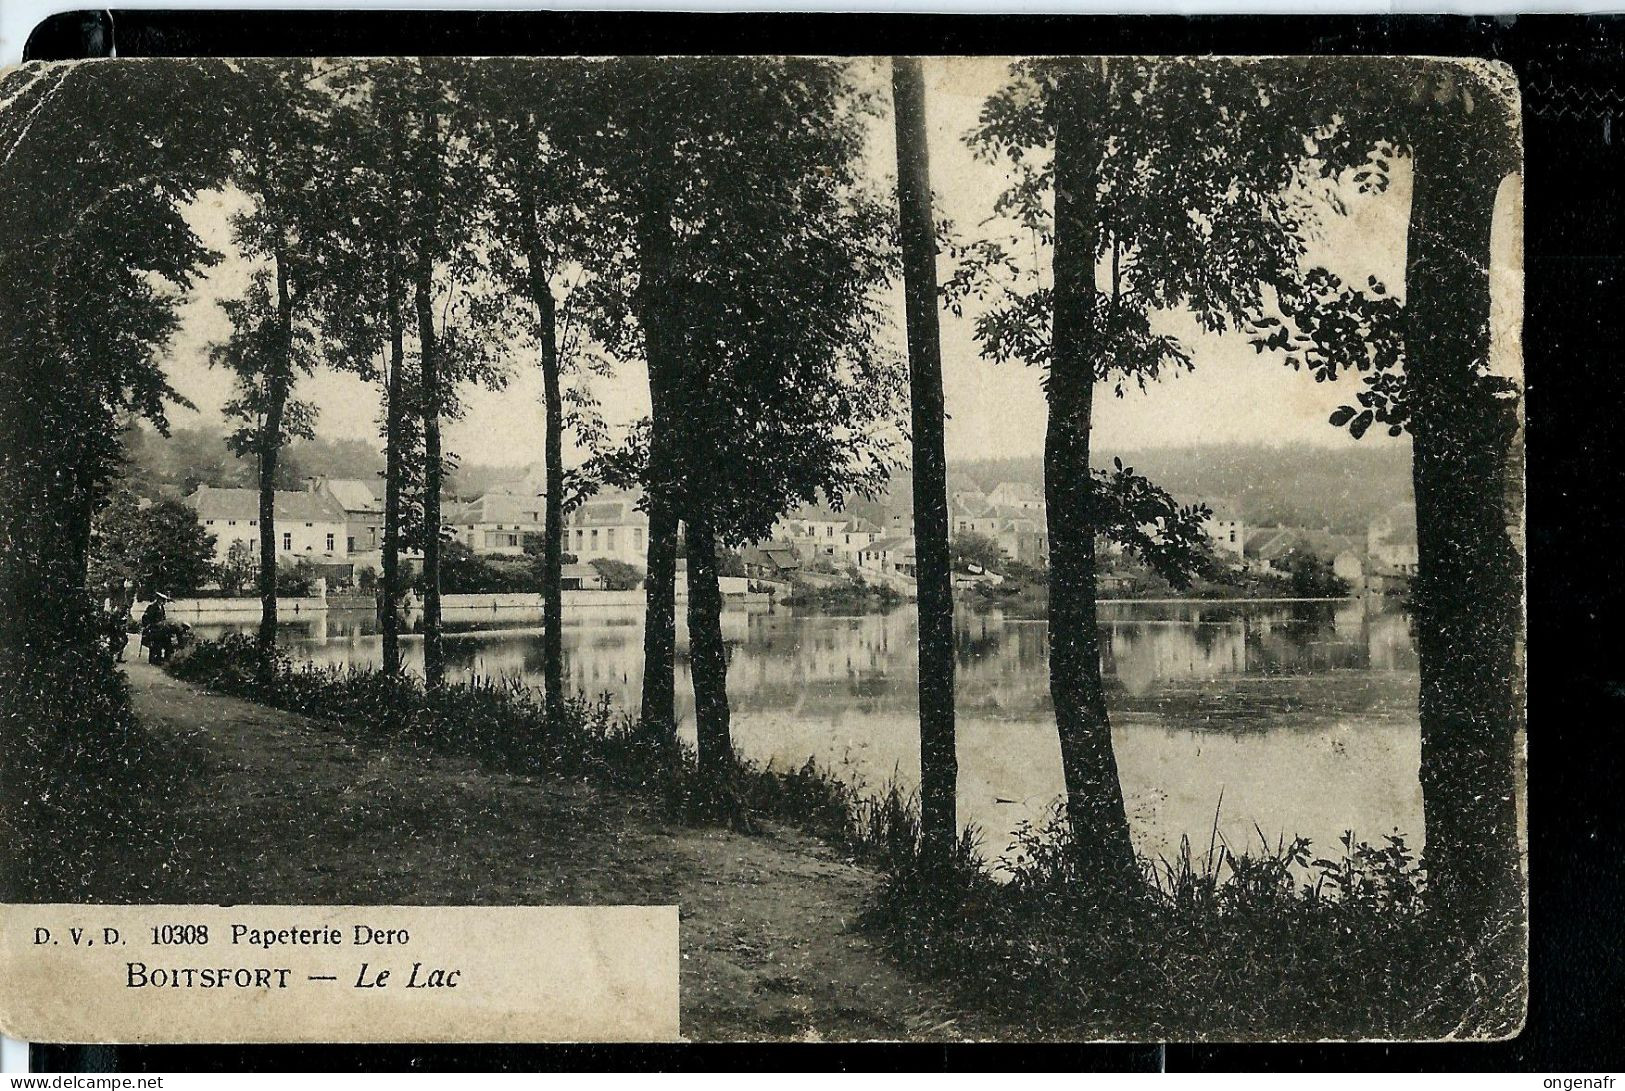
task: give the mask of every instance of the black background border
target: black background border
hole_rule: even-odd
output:
[[[1528,1026],[1514,1039],[1499,1043],[1132,1046],[1128,1045],[704,1044],[621,1046],[34,1046],[35,1071],[669,1070],[1184,1071],[1588,1071],[1620,1066],[1625,1035],[1625,903],[1619,726],[1625,719],[1625,674],[1599,623],[1621,607],[1622,456],[1615,419],[1625,404],[1625,192],[1625,19],[1606,16],[1050,16],[538,12],[101,10],[52,15],[29,36],[25,59],[125,56],[522,55],[728,53],[873,54],[1411,54],[1489,57],[1509,62],[1521,77],[1526,135],[1525,230],[1530,644],[1531,1005]]]

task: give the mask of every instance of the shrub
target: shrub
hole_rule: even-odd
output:
[[[276,588],[278,596],[295,597],[304,597],[314,593],[317,580],[321,577],[321,573],[312,562],[302,557],[289,564],[279,564],[277,568]]]
[[[861,611],[876,608],[888,610],[902,603],[905,597],[887,583],[870,583],[859,573],[854,573],[847,583],[822,586],[816,586],[806,583],[796,583],[785,601],[787,605],[808,607],[833,611]]]
[[[118,877],[143,872],[156,860],[156,846],[136,839],[133,817],[142,803],[162,798],[178,782],[175,765],[155,760],[153,740],[136,726],[124,677],[114,666],[108,638],[118,627],[86,603],[74,603],[57,621],[54,632],[29,641],[7,642],[0,654],[0,715],[7,742],[0,754],[0,776],[9,787],[0,804],[0,841],[5,847],[0,866],[0,893],[9,901],[79,901],[89,889],[113,899],[140,897]]]
[[[1235,852],[1215,833],[1200,858],[1185,841],[1174,861],[1143,862],[1143,882],[1100,894],[1080,877],[1064,820],[1022,826],[994,876],[981,860],[976,831],[964,831],[946,873],[927,873],[921,864],[918,807],[914,797],[892,782],[873,794],[810,761],[784,769],[737,759],[721,782],[699,773],[692,752],[670,732],[652,733],[602,700],[569,699],[562,720],[549,721],[540,693],[514,680],[473,679],[428,692],[415,677],[389,677],[373,670],[295,666],[279,652],[263,653],[252,637],[234,636],[200,645],[170,670],[202,684],[306,715],[346,723],[359,740],[383,746],[467,755],[506,772],[581,775],[614,787],[651,793],[681,822],[725,821],[748,830],[765,818],[787,822],[887,872],[861,922],[904,963],[942,979],[968,1010],[996,1010],[1017,1020],[1033,1038],[1414,1038],[1506,1034],[1518,1028],[1523,1008],[1523,914],[1518,906],[1468,940],[1426,898],[1425,874],[1398,833],[1372,845],[1345,834],[1338,851],[1318,857],[1302,839]]]
[[[603,580],[604,589],[615,591],[634,590],[643,584],[643,572],[635,566],[622,561],[606,558],[597,558],[589,563]]]
[[[781,820],[843,847],[854,856],[883,862],[900,860],[917,852],[918,827],[913,800],[892,783],[873,798],[809,761],[786,770],[737,759],[724,785],[699,775],[692,752],[670,732],[658,736],[615,710],[607,697],[567,699],[562,721],[549,722],[541,692],[515,679],[475,678],[428,691],[416,676],[391,677],[376,670],[295,664],[279,649],[264,650],[249,634],[233,634],[197,645],[169,665],[173,674],[206,687],[315,718],[344,723],[362,739],[377,745],[467,756],[506,772],[586,775],[615,787],[653,792],[677,820],[696,822],[724,821],[749,830],[762,818]]]
[[[1449,921],[1427,907],[1424,876],[1403,838],[1395,833],[1376,847],[1345,833],[1338,852],[1318,858],[1303,839],[1233,853],[1216,838],[1205,855],[1195,857],[1187,840],[1175,861],[1143,862],[1144,882],[1133,889],[1096,895],[1078,874],[1068,826],[1057,813],[1050,822],[1017,830],[1016,846],[999,862],[1008,881],[965,871],[947,889],[905,869],[890,873],[865,921],[900,958],[944,977],[971,1002],[1025,1015],[1034,1037],[1195,1038],[1435,1038],[1454,1033],[1505,1034],[1517,1029],[1523,1009],[1521,912],[1514,910],[1475,943],[1453,936]]]

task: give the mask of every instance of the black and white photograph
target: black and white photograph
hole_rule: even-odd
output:
[[[1481,1041],[1516,1036],[1527,1013],[1522,106],[1510,66],[1452,57],[736,56],[114,60],[22,64],[0,79],[0,752],[0,902],[27,904],[678,907],[681,1038],[695,1042]]]

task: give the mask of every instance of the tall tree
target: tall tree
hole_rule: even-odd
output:
[[[1020,246],[989,238],[954,247],[962,266],[949,286],[949,304],[960,309],[971,297],[992,298],[975,323],[984,356],[1045,366],[1049,416],[1045,447],[1045,482],[1050,541],[1050,672],[1078,875],[1104,890],[1130,883],[1137,871],[1115,759],[1100,667],[1095,554],[1096,535],[1120,542],[1181,586],[1201,564],[1204,509],[1180,507],[1162,490],[1119,462],[1110,472],[1092,469],[1092,422],[1097,383],[1118,395],[1192,363],[1184,347],[1152,326],[1158,310],[1187,309],[1205,330],[1221,331],[1254,312],[1266,284],[1294,268],[1302,246],[1299,216],[1287,186],[1301,157],[1302,135],[1282,133],[1270,105],[1280,89],[1268,66],[1162,59],[1093,59],[1018,64],[1010,84],[986,103],[971,143],[984,158],[1005,160],[1015,177],[994,208],[1035,249],[1050,248],[1053,284],[1012,256]],[[1295,139],[1300,149],[1297,159],[1284,151]]]
[[[696,150],[684,158],[687,178],[675,266],[682,271],[681,288],[669,294],[689,328],[682,377],[682,441],[670,447],[683,478],[674,495],[687,530],[690,656],[700,760],[716,784],[733,766],[716,550],[765,538],[785,511],[823,495],[839,501],[848,494],[873,495],[885,482],[894,446],[890,429],[900,375],[895,361],[879,344],[886,319],[881,291],[891,271],[892,210],[859,182],[868,116],[876,99],[861,89],[851,64],[819,61],[758,61],[745,68],[713,62],[689,70],[684,103],[701,125]]]
[[[343,154],[327,157],[319,184],[330,197],[325,206],[334,213],[321,226],[321,253],[329,268],[318,307],[327,348],[337,365],[379,380],[382,398],[380,429],[384,445],[383,523],[380,547],[383,670],[392,676],[401,672],[399,603],[406,589],[401,560],[403,549],[422,546],[421,433],[417,394],[420,383],[415,355],[408,356],[406,269],[408,254],[400,217],[410,197],[409,162],[403,144],[399,98],[378,90],[377,62],[346,62],[325,73],[335,100],[328,123]]]
[[[122,794],[142,756],[131,743],[129,702],[86,588],[94,514],[121,468],[121,425],[138,416],[167,431],[166,407],[180,402],[160,363],[179,324],[177,311],[187,291],[215,257],[188,225],[182,211],[200,191],[217,184],[226,167],[213,94],[228,71],[224,62],[196,61],[32,63],[0,72],[0,217],[19,228],[0,235],[0,729],[0,778],[29,788],[0,796],[1,892],[9,901],[63,901],[77,896],[94,881],[92,843],[123,834],[83,829],[86,814],[120,821]]]
[[[641,184],[635,184],[632,210],[638,277],[634,299],[648,371],[651,407],[647,439],[648,458],[643,485],[649,521],[645,591],[644,655],[640,718],[646,729],[675,741],[675,583],[678,548],[678,518],[675,501],[675,423],[682,418],[684,330],[672,301],[681,284],[675,265],[674,199],[677,193],[677,100],[681,88],[673,72],[645,63],[621,74],[643,91],[641,117],[627,125],[631,164],[644,163]]]
[[[1421,678],[1419,700],[1425,862],[1435,907],[1475,929],[1519,902],[1519,844],[1515,795],[1520,709],[1517,648],[1522,629],[1522,560],[1508,532],[1521,515],[1508,509],[1508,484],[1519,427],[1517,384],[1491,370],[1491,232],[1499,188],[1522,167],[1515,84],[1506,70],[1481,62],[1371,61],[1340,65],[1333,87],[1342,109],[1323,108],[1314,163],[1319,172],[1365,188],[1385,188],[1397,162],[1408,159],[1413,181],[1403,298],[1374,279],[1352,286],[1325,268],[1313,268],[1279,295],[1279,313],[1255,322],[1255,344],[1325,382],[1352,371],[1362,384],[1355,400],[1332,413],[1331,423],[1360,439],[1374,426],[1411,438],[1419,562],[1411,596]]]
[[[234,332],[211,353],[215,362],[230,367],[238,375],[240,395],[227,409],[245,422],[233,438],[234,451],[254,454],[258,468],[259,591],[261,599],[260,644],[273,646],[277,635],[277,546],[275,496],[278,462],[282,449],[294,436],[310,436],[315,407],[291,398],[298,375],[312,371],[317,363],[307,307],[319,275],[306,224],[312,204],[326,195],[315,183],[317,165],[329,151],[322,140],[326,96],[318,88],[315,62],[263,62],[246,67],[233,87],[235,112],[232,182],[252,199],[252,209],[233,220],[233,240],[243,257],[265,261],[242,298],[225,306]]]
[[[479,135],[489,167],[489,203],[494,237],[503,243],[495,264],[504,283],[528,302],[532,313],[527,340],[534,345],[543,382],[545,491],[541,562],[543,605],[543,677],[546,706],[555,723],[563,716],[562,579],[564,519],[592,483],[581,471],[566,473],[564,444],[567,421],[577,426],[577,442],[593,440],[595,417],[586,410],[579,388],[573,398],[565,382],[587,370],[604,371],[601,357],[588,358],[582,334],[588,324],[603,325],[606,300],[611,313],[619,313],[627,227],[607,193],[601,145],[605,105],[598,97],[606,83],[596,62],[558,62],[547,65],[493,61],[481,66]]]
[[[910,372],[912,480],[916,549],[916,579],[919,603],[919,707],[921,740],[920,779],[922,854],[928,867],[940,871],[947,867],[957,838],[956,802],[957,778],[954,696],[955,655],[944,439],[945,416],[938,321],[935,220],[932,213],[923,74],[919,58],[895,58],[891,64],[898,172],[898,199]]]
[[[884,320],[877,293],[888,271],[890,209],[863,190],[858,169],[872,96],[861,94],[845,64],[798,60],[754,60],[664,62],[638,82],[655,96],[630,124],[628,145],[639,148],[640,181],[630,194],[637,212],[640,281],[635,302],[650,367],[652,414],[642,479],[650,495],[651,527],[651,582],[668,554],[652,540],[680,520],[686,528],[691,663],[701,763],[716,784],[733,766],[716,550],[766,537],[776,518],[797,503],[876,489],[884,480],[891,451],[886,430],[899,380],[896,365],[875,344]],[[649,592],[645,708],[660,716],[669,661],[662,646],[669,600],[659,585]]]
[[[180,212],[199,190],[216,183],[225,168],[223,145],[206,134],[218,123],[207,108],[225,66],[210,62],[168,65],[160,79],[152,68],[89,62],[20,66],[0,76],[0,209],[7,222],[31,226],[0,243],[0,508],[0,647],[7,653],[53,655],[90,644],[80,626],[93,513],[121,465],[119,420],[132,413],[166,428],[165,402],[180,402],[157,363],[177,327],[176,308],[199,272],[216,258],[195,235]]]
[[[423,621],[425,680],[431,688],[443,685],[445,675],[440,582],[443,480],[452,460],[442,448],[441,423],[460,414],[459,385],[472,380],[499,388],[507,378],[502,356],[510,333],[511,313],[506,300],[489,292],[491,243],[483,210],[488,190],[477,144],[472,138],[479,100],[470,89],[480,76],[476,68],[440,59],[373,61],[372,92],[391,132],[397,133],[410,187],[402,211],[403,283],[410,296],[418,360],[417,406],[422,433]]]

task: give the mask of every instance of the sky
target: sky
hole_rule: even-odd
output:
[[[1353,395],[1350,383],[1315,384],[1308,375],[1289,371],[1272,353],[1258,354],[1241,334],[1207,334],[1183,311],[1158,314],[1153,327],[1178,337],[1196,365],[1191,372],[1167,375],[1144,393],[1131,391],[1120,400],[1103,387],[1096,399],[1096,450],[1101,453],[1165,446],[1228,443],[1309,443],[1332,446],[1355,442],[1326,423],[1329,413]],[[953,461],[1041,454],[1046,412],[1037,369],[991,363],[978,357],[971,317],[942,313],[947,456]],[[986,221],[1005,179],[1002,168],[975,160],[964,141],[983,100],[1003,83],[1007,62],[994,57],[927,60],[927,122],[936,212],[969,234]],[[246,206],[241,193],[206,192],[187,213],[205,243],[227,256],[196,287],[181,308],[181,327],[165,360],[172,385],[198,407],[172,411],[173,425],[224,427],[221,408],[231,395],[231,377],[209,366],[207,346],[229,332],[218,301],[241,292],[253,268],[231,246],[230,216]],[[1344,191],[1345,215],[1326,207],[1306,258],[1358,283],[1371,274],[1397,291],[1403,282],[1410,183],[1407,161],[1399,159],[1390,189],[1374,196]],[[515,350],[505,390],[463,389],[466,413],[444,427],[444,443],[465,463],[529,466],[541,462],[543,426],[540,377],[532,354]],[[1491,365],[1504,374],[1519,375],[1517,332],[1521,319],[1521,197],[1514,178],[1503,189],[1492,242],[1492,286],[1499,290]],[[379,391],[351,376],[321,370],[299,382],[295,395],[319,405],[318,434],[330,438],[376,438]],[[593,389],[610,424],[625,423],[648,412],[647,377],[643,367],[630,363],[610,379],[594,378]],[[889,114],[872,128],[868,152],[877,184],[889,188],[895,172]],[[1364,442],[1396,442],[1374,432]],[[902,296],[894,292],[900,327]]]

